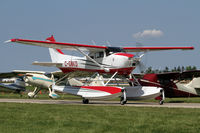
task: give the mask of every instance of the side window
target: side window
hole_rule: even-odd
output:
[[[50,73],[45,73],[44,75],[49,78],[53,77],[52,76],[52,74]]]
[[[94,58],[94,53],[90,53],[89,55],[93,60]]]
[[[104,52],[100,52],[99,55],[100,53],[100,58],[103,58],[104,56]]]
[[[103,58],[104,56],[104,52],[99,52],[95,54],[95,57],[98,58]]]

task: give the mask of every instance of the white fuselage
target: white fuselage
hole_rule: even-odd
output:
[[[133,58],[134,55],[130,54],[122,53],[117,53],[107,54],[107,56],[105,51],[99,52],[89,53],[88,56],[82,57],[73,56],[69,55],[61,54],[54,49],[50,49],[50,53],[51,57],[53,63],[60,63],[63,65],[61,66],[56,66],[60,69],[65,73],[77,70],[86,71],[105,73],[115,73],[117,70],[118,74],[129,75],[135,68],[135,64],[136,64]]]
[[[49,88],[49,86],[53,84],[53,79],[50,77],[48,77],[43,74],[38,74],[30,73],[25,74],[27,75],[25,78],[25,82],[33,86],[36,86],[42,88],[47,88],[45,89]]]

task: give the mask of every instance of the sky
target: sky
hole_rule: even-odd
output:
[[[0,0],[0,58],[1,62],[0,67],[0,72],[9,72],[13,70],[40,70],[48,72],[58,70],[57,68],[34,66],[30,64],[35,61],[49,62],[50,60],[48,49],[40,47],[24,45],[15,43],[4,43],[4,41],[14,38],[40,40],[44,40],[52,34],[58,42],[67,42],[85,44],[94,44],[91,42],[96,42],[96,45],[115,46],[130,46],[128,47],[135,46],[138,41],[143,46],[194,46],[196,50],[186,51],[179,50],[174,51],[147,52],[142,60],[147,67],[151,66],[155,69],[163,69],[167,66],[171,68],[179,66],[195,66],[200,69],[199,53],[200,47],[200,19],[199,15],[200,11],[200,0],[168,0],[164,1],[158,0],[78,0],[34,0],[30,1],[24,0]]]

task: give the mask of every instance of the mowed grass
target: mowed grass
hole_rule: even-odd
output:
[[[137,107],[115,106],[110,107],[108,106],[99,106],[77,105],[54,105],[36,104],[4,103],[0,103],[0,132],[3,133],[69,133],[124,133],[186,133],[196,133],[200,131],[200,109],[191,109],[169,108],[151,108]]]

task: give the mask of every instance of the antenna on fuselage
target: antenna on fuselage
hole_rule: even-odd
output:
[[[108,41],[105,42],[109,45],[107,46],[111,46],[110,42]]]
[[[90,41],[94,44],[92,45],[96,45],[96,42],[93,40]]]

